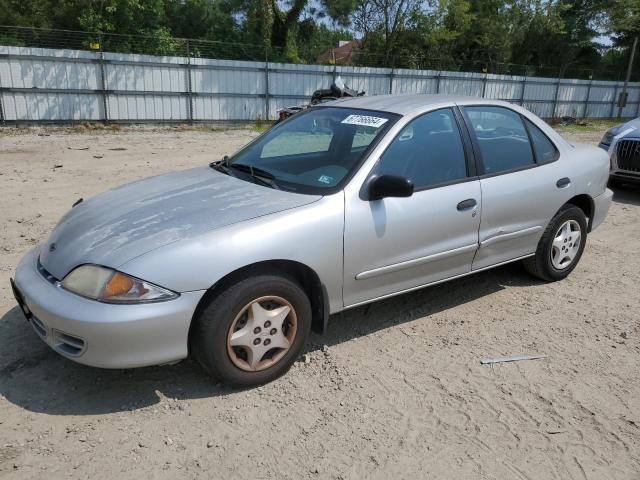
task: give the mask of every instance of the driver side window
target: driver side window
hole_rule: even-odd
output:
[[[436,185],[455,181],[466,178],[467,172],[465,154],[462,139],[452,109],[446,108],[427,113],[415,119],[406,126],[394,140],[383,154],[376,169],[376,175],[385,174],[403,176],[413,181],[416,190],[427,188]]]

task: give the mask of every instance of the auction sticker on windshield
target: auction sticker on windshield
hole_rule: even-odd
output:
[[[346,124],[351,124],[355,125],[368,126],[372,127],[377,128],[381,126],[389,120],[387,119],[378,117],[362,115],[352,114],[345,118],[341,123]]]

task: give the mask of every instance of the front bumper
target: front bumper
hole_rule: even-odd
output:
[[[188,356],[188,331],[194,311],[204,291],[182,293],[177,299],[162,302],[132,305],[114,305],[86,299],[65,290],[55,282],[45,279],[36,267],[40,247],[35,247],[26,254],[17,267],[15,280],[16,296],[28,320],[40,338],[58,353],[79,363],[102,368],[128,368],[162,364],[177,361]]]
[[[633,184],[640,184],[640,173],[621,170],[615,170],[610,173],[610,178],[616,180]]]
[[[594,207],[593,218],[590,223],[590,230],[593,230],[599,226],[604,220],[609,210],[612,200],[613,194],[612,190],[607,188],[602,194],[598,196],[593,199],[594,203]]]

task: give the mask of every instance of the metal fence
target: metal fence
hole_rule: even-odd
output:
[[[617,113],[617,97],[623,86],[623,82],[505,75],[485,73],[321,65],[307,65],[205,58],[199,55],[167,56],[105,52],[100,43],[96,51],[7,46],[0,46],[0,123],[60,123],[84,121],[143,123],[177,122],[252,121],[259,119],[276,119],[278,109],[308,100],[315,89],[327,87],[338,74],[352,88],[366,91],[368,95],[395,93],[423,93],[458,94],[505,100],[522,105],[545,119],[565,116],[598,118],[614,117]],[[622,117],[637,117],[640,107],[640,82],[628,85],[628,102],[622,113]]]

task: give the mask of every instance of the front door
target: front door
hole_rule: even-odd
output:
[[[345,190],[344,277],[344,305],[350,306],[469,272],[477,248],[481,206],[480,183],[467,163],[468,150],[463,142],[458,121],[452,109],[445,108],[423,114],[408,124],[391,143],[372,170],[371,175],[386,174],[404,176],[414,182],[416,192],[409,198],[388,198],[372,201],[364,200],[361,185],[351,186]]]

